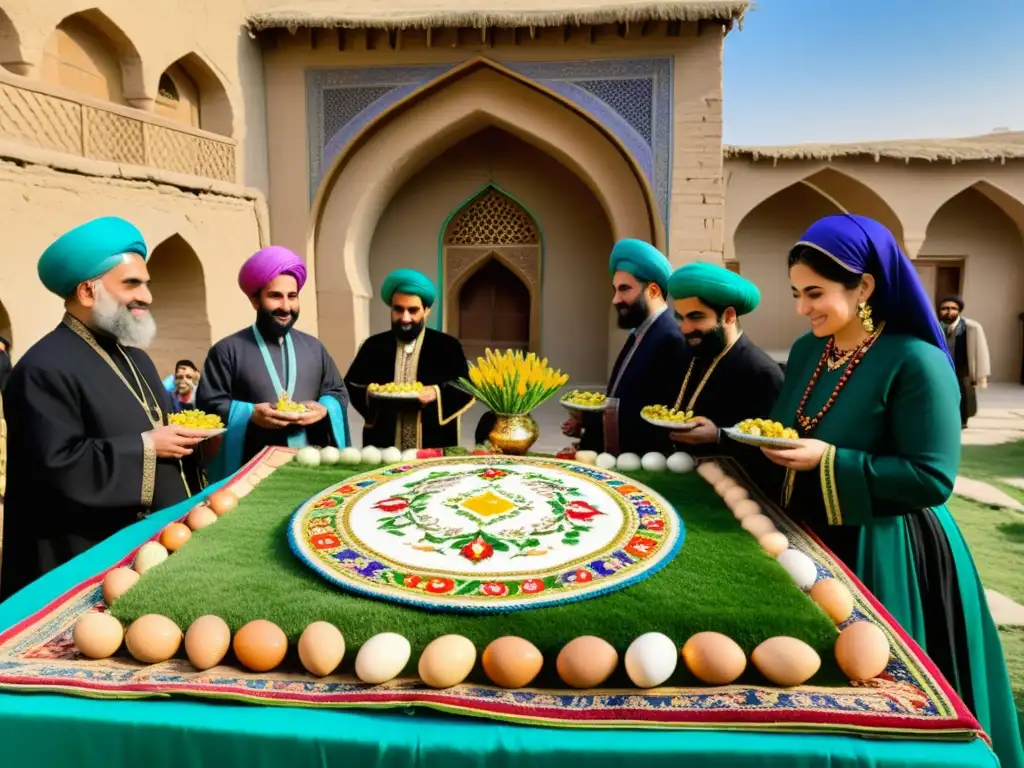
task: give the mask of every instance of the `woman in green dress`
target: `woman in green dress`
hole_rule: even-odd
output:
[[[915,269],[884,225],[862,216],[837,215],[815,222],[788,255],[789,271],[797,312],[809,320],[811,331],[796,341],[789,355],[785,381],[771,417],[798,430],[802,438],[790,449],[763,449],[766,456],[785,470],[780,499],[790,515],[805,524],[855,573],[932,659],[990,735],[1003,768],[1024,768],[1020,731],[1000,640],[967,544],[945,504],[952,492],[960,455],[959,389],[943,334]]]

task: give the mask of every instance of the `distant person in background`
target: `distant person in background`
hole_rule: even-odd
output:
[[[194,362],[184,359],[176,363],[170,399],[173,411],[178,412],[195,409],[196,393],[200,377],[199,369]]]
[[[960,405],[961,423],[962,429],[966,429],[969,419],[977,414],[977,403],[976,388],[985,389],[991,372],[990,353],[983,327],[976,321],[963,317],[964,302],[960,296],[950,296],[939,301],[938,314],[942,328],[946,335],[947,344],[954,361],[961,395]]]
[[[10,341],[6,338],[0,335],[0,392],[2,392],[9,376],[12,368],[10,353]]]

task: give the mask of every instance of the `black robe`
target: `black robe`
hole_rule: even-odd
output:
[[[396,381],[399,374],[399,342],[391,330],[368,337],[361,346],[345,377],[345,382],[352,394],[352,405],[364,417],[363,446],[414,448],[445,448],[459,446],[461,417],[475,402],[472,397],[455,386],[459,378],[468,378],[468,362],[460,342],[454,336],[427,328],[420,337],[418,350],[414,350],[409,357],[407,380],[438,388],[438,400],[425,406],[416,401],[390,401],[368,396],[367,386],[372,383],[383,384]]]
[[[178,503],[199,490],[204,483],[194,454],[185,460],[159,459],[144,447],[142,434],[154,428],[151,420],[131,391],[145,399],[154,413],[158,406],[165,425],[171,404],[152,360],[140,349],[120,347],[112,337],[98,334],[92,337],[118,367],[131,392],[91,344],[70,326],[83,327],[68,319],[26,351],[13,370],[4,392],[5,412],[8,423],[8,475],[3,526],[3,559],[0,579],[1,600],[149,513]],[[122,355],[124,350],[145,382],[140,391],[133,370]]]
[[[224,338],[211,348],[205,360],[195,400],[196,408],[206,413],[216,413],[227,426],[233,400],[257,405],[263,403],[276,404],[281,394],[276,392],[251,326]],[[296,381],[292,399],[296,402],[315,402],[324,396],[331,396],[338,400],[345,414],[350,398],[333,358],[318,339],[293,328],[289,332],[295,353],[296,367]],[[267,446],[286,446],[290,436],[304,428],[296,425],[277,429],[265,429],[250,422],[246,430],[241,462],[245,463]],[[309,445],[347,447],[337,445],[329,416],[305,428]],[[286,354],[283,346],[266,338],[269,355],[283,386],[287,386]],[[348,426],[346,422],[345,431],[348,439]]]
[[[689,350],[671,310],[666,309],[653,322],[644,335],[623,374],[615,392],[608,392],[609,397],[619,398],[618,413],[619,453],[631,452],[641,454],[652,451],[668,454],[675,451],[666,429],[650,425],[640,417],[641,408],[651,405],[672,405],[675,401],[688,359]],[[585,413],[583,417],[583,430],[579,450],[606,451],[603,414]],[[632,345],[630,337],[618,356],[609,381],[609,388],[613,385]]]

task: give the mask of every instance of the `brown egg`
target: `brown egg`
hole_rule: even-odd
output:
[[[712,486],[725,477],[725,473],[718,464],[712,461],[699,463],[696,471],[702,477]]]
[[[191,528],[182,523],[177,522],[169,524],[162,532],[159,541],[165,548],[171,552],[175,552],[188,541],[192,534]]]
[[[192,531],[196,531],[217,521],[218,517],[209,506],[202,504],[193,508],[189,513],[186,519],[186,524]]]
[[[761,513],[761,508],[758,503],[750,499],[746,499],[738,502],[731,508],[735,518],[741,520],[747,517]]]
[[[714,632],[706,631],[695,634],[687,640],[681,651],[683,660],[690,672],[703,682],[713,685],[726,685],[735,681],[745,671],[747,660],[742,648],[728,636]]]
[[[182,633],[178,626],[169,618],[156,614],[148,614],[140,617],[131,624],[125,634],[125,644],[130,654],[140,662],[150,664],[164,662],[174,656],[181,644]]]
[[[81,616],[74,625],[72,637],[75,647],[85,656],[92,659],[102,659],[110,657],[118,650],[122,642],[124,635],[123,627],[117,619],[106,613],[90,612]]]
[[[757,541],[764,551],[773,557],[776,557],[788,548],[789,544],[788,540],[785,535],[776,531],[761,536]]]
[[[726,475],[714,484],[714,490],[719,496],[723,496],[730,489],[737,487],[736,481],[732,478]]]
[[[750,495],[748,490],[740,485],[735,486],[727,489],[722,496],[723,500],[730,509],[734,509],[737,503],[749,499]]]
[[[841,631],[834,646],[834,654],[839,667],[851,681],[862,682],[876,678],[884,671],[888,664],[890,656],[890,647],[884,632],[876,625],[868,621],[861,620],[851,624]]]
[[[771,519],[766,516],[761,514],[747,516],[741,520],[741,524],[744,530],[752,534],[755,538],[759,539],[770,533],[775,532],[775,527]]]
[[[134,586],[140,577],[138,572],[132,568],[114,568],[105,575],[102,584],[102,591],[104,602],[109,606],[118,598]]]
[[[809,596],[836,624],[840,624],[848,619],[853,612],[854,604],[853,597],[849,590],[840,582],[833,578],[824,578],[816,582],[809,591]]]
[[[618,662],[618,654],[613,646],[601,638],[593,636],[580,636],[567,643],[561,650],[556,660],[557,673],[566,685],[579,689],[595,688],[604,683],[616,669]]]
[[[230,648],[231,640],[230,628],[222,618],[214,615],[205,615],[195,620],[190,626],[185,634],[184,643],[186,653],[193,666],[200,671],[212,668],[221,663]]]
[[[332,624],[322,621],[309,624],[303,631],[298,642],[298,655],[303,666],[310,674],[320,677],[326,676],[335,671],[342,661],[345,651],[345,642],[342,633]]]
[[[514,636],[505,636],[492,641],[485,649],[482,655],[482,666],[487,677],[498,686],[509,689],[517,689],[526,686],[534,680],[543,666],[543,657],[538,649],[530,641]]]
[[[245,624],[235,633],[232,643],[232,648],[239,662],[248,669],[257,672],[265,672],[276,668],[283,660],[287,652],[288,644],[286,635],[278,626],[267,620],[257,619]]]
[[[438,637],[427,645],[420,657],[418,665],[419,676],[426,684],[434,688],[448,688],[463,682],[470,673],[475,663],[477,654],[475,646],[467,638],[457,635],[451,634]]]
[[[209,506],[219,517],[234,509],[238,503],[238,497],[232,491],[226,490],[220,490],[210,495],[206,502]]]
[[[764,677],[776,685],[783,687],[790,687],[803,684],[817,673],[821,664],[820,658],[814,649],[799,639],[785,636],[777,636],[764,641],[753,650],[751,660]]]

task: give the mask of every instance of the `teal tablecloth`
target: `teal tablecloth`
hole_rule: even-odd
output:
[[[620,763],[652,767],[709,764],[750,768],[788,768],[873,766],[879,768],[947,766],[996,768],[997,760],[985,743],[934,743],[915,741],[871,741],[854,737],[793,734],[759,734],[713,731],[579,730],[518,726],[418,711],[409,713],[269,707],[176,699],[108,700],[26,693],[0,695],[0,768],[233,768],[341,766],[403,766],[566,768]],[[157,513],[123,531],[41,579],[0,605],[0,632],[10,627],[81,581],[110,566],[197,502],[193,500]]]

